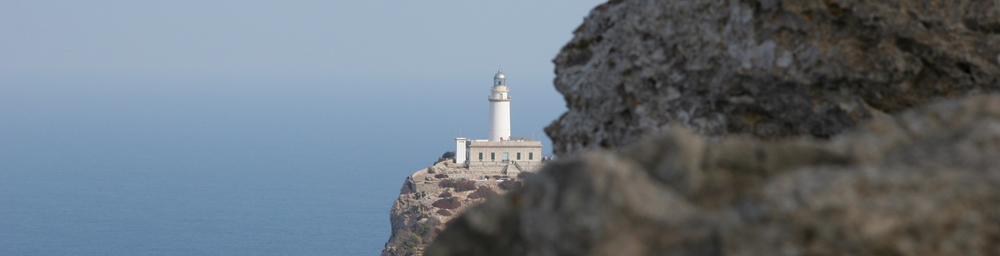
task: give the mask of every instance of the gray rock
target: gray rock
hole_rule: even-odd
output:
[[[846,0],[821,1],[797,0],[720,1],[714,0],[668,1],[614,0],[595,8],[575,32],[575,36],[556,57],[556,89],[564,95],[568,111],[545,129],[554,142],[554,151],[561,156],[586,148],[618,148],[645,135],[666,129],[672,125],[684,126],[701,135],[747,134],[767,139],[804,135],[825,139],[840,133],[871,117],[874,111],[892,114],[940,97],[954,97],[1000,90],[1000,65],[991,59],[1000,52],[1000,2],[973,0],[896,0],[874,1]]]
[[[428,255],[1000,255],[1000,121],[1000,119],[1000,94],[939,102],[891,116],[876,113],[872,119],[849,132],[826,141],[806,136],[768,142],[745,135],[725,136],[710,140],[679,127],[616,151],[588,151],[551,163],[519,189],[489,200],[447,223],[447,228],[426,251]]]

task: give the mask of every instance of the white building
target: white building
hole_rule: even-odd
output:
[[[510,164],[522,171],[540,166],[542,158],[542,142],[519,136],[511,136],[510,109],[511,98],[505,74],[501,70],[495,75],[489,98],[490,105],[489,138],[485,140],[471,140],[464,138],[456,138],[455,164],[464,164],[471,170],[487,171],[501,168],[505,172],[510,169]]]
[[[510,103],[511,99],[509,95],[509,91],[507,86],[505,74],[500,70],[494,77],[494,81],[489,99],[490,105],[490,120],[489,141],[496,142],[509,139],[511,133],[510,128]]]
[[[458,137],[456,140],[455,163],[459,163],[460,164],[465,163],[467,158],[468,154],[466,151],[467,147],[467,143],[468,143],[466,138]]]

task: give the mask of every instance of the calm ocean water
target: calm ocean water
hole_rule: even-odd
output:
[[[448,112],[451,104],[477,104],[461,116],[485,110],[484,96],[450,102],[429,101],[432,95],[417,89],[310,81],[250,81],[200,80],[3,78],[0,84],[0,255],[377,255],[390,235],[388,212],[406,174],[427,166],[451,146],[457,125],[434,114]],[[418,97],[394,96],[385,92],[390,88],[399,94]]]

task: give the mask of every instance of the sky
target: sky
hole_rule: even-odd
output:
[[[561,46],[571,38],[571,32],[599,1],[243,1],[237,3],[228,1],[0,1],[0,58],[0,75],[57,75],[171,77],[183,76],[280,78],[289,77],[327,79],[403,78],[429,80],[460,76],[490,76],[478,74],[504,66],[522,77],[535,77],[553,73],[550,61]]]
[[[461,121],[443,120],[440,129],[449,131],[450,135],[485,139],[487,120],[476,116],[488,110],[485,100],[494,73],[501,67],[508,76],[512,98],[512,128],[514,135],[541,137],[550,153],[550,144],[541,129],[565,110],[563,99],[553,88],[554,68],[551,61],[589,11],[602,2],[593,0],[523,1],[243,1],[236,3],[229,1],[0,1],[0,76],[9,82],[0,85],[0,98],[6,86],[10,98],[12,87],[31,86],[39,79],[70,81],[92,81],[88,88],[74,88],[100,95],[113,87],[122,87],[139,94],[164,90],[162,81],[178,80],[223,81],[202,90],[265,92],[276,84],[260,81],[293,81],[297,84],[325,84],[324,89],[338,94],[379,99],[384,107],[351,110],[371,113],[373,117],[406,105],[396,98],[401,93],[431,101],[458,99],[441,111],[469,119]],[[201,92],[185,91],[177,94]]]

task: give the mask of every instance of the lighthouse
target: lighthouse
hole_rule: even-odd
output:
[[[481,174],[500,174],[507,175],[536,169],[542,165],[542,145],[540,141],[536,141],[529,137],[511,135],[510,114],[510,97],[505,74],[500,70],[495,74],[489,98],[490,108],[489,139],[471,139],[460,137],[455,139],[456,150],[455,163],[463,165],[470,173]]]
[[[490,106],[490,118],[489,141],[493,142],[509,140],[511,134],[510,125],[510,99],[505,75],[501,69],[494,77],[494,81],[489,98]]]

